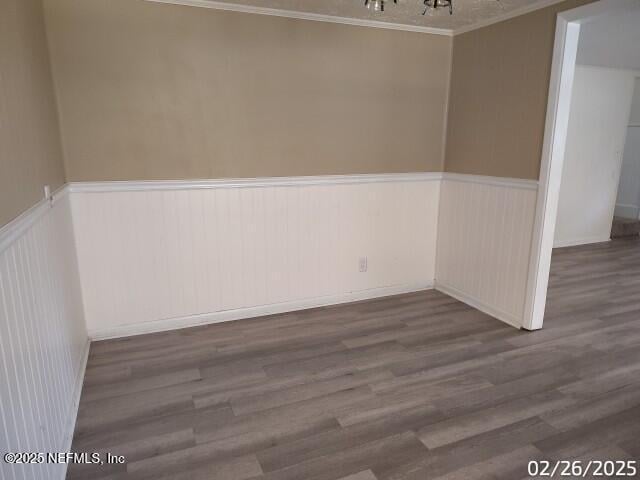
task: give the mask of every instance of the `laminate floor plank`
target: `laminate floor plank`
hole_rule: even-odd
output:
[[[365,471],[359,472],[355,474],[347,476],[348,477],[343,477],[338,480],[378,480],[371,470],[367,470]]]
[[[379,475],[379,480],[420,480],[438,477],[490,459],[498,455],[502,455],[527,446],[534,442],[551,436],[557,433],[555,429],[537,417],[532,417],[527,419],[499,428],[463,439],[459,441],[429,450],[429,454],[412,463],[406,463],[386,472],[384,476]]]
[[[443,415],[430,405],[422,405],[409,408],[405,408],[385,417],[324,432],[293,443],[288,443],[275,446],[258,453],[258,457],[265,472],[276,471],[315,458],[335,453],[359,445],[386,438],[391,435],[411,431],[443,419]]]
[[[151,419],[143,419],[107,429],[92,429],[84,433],[77,430],[74,439],[74,447],[82,451],[96,451],[102,449],[117,449],[121,445],[126,445],[161,435],[171,434],[187,429],[194,431],[211,426],[222,425],[234,418],[232,410],[227,404],[213,407],[189,410],[176,414],[171,414]]]
[[[640,404],[628,409],[561,432],[553,436],[535,443],[541,451],[555,459],[570,459],[578,457],[592,450],[614,444],[629,442],[640,435]]]
[[[67,477],[72,480],[190,479],[225,480],[330,480],[525,479],[529,460],[639,459],[640,452],[640,240],[622,239],[600,244],[558,249],[553,254],[544,329],[535,333],[516,330],[442,293],[433,290],[219,324],[92,343],[72,450],[125,455],[125,465],[70,465]]]
[[[413,432],[408,431],[403,433],[389,435],[384,438],[344,449],[340,451],[318,457],[281,469],[266,473],[258,478],[262,480],[331,480],[359,472],[366,468],[376,471],[384,471],[393,466],[396,462],[400,463],[410,461],[426,453],[426,447],[418,440]]]
[[[454,416],[439,423],[425,427],[418,432],[419,438],[430,450],[451,443],[485,432],[500,428],[528,418],[534,417],[546,412],[570,405],[574,402],[569,398],[556,391],[551,390],[521,398],[467,414]]]
[[[522,465],[530,461],[541,460],[543,457],[542,453],[532,445],[528,445],[504,454],[497,455],[491,458],[460,469],[455,470],[447,474],[433,478],[437,480],[467,480],[471,478],[478,480],[507,480],[518,478],[522,471]]]

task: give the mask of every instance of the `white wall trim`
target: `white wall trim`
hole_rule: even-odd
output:
[[[474,23],[455,29],[431,27],[357,18],[297,11],[282,9],[236,4],[211,0],[146,0],[152,2],[188,6],[263,15],[332,23],[356,26],[377,28],[449,36],[454,36],[482,28],[498,23],[560,3],[566,0],[547,0],[515,9],[500,15],[495,16],[486,20]]]
[[[152,2],[205,8],[245,13],[265,15],[305,20],[342,24],[356,26],[369,27],[413,32],[449,36],[453,36],[453,31],[449,29],[395,23],[383,21],[328,15],[309,12],[296,11],[263,7],[248,5],[242,5],[210,0],[146,0]]]
[[[447,172],[443,174],[443,179],[448,181],[465,182],[513,188],[532,190],[537,190],[538,186],[538,181],[534,180],[500,177],[494,177],[490,176],[466,174],[452,173]]]
[[[591,69],[598,70],[610,71],[615,72],[626,72],[631,76],[640,77],[640,70],[631,68],[623,68],[613,67],[601,65],[595,65],[588,63],[584,63],[576,62],[576,64],[583,67],[587,67]]]
[[[59,452],[70,452],[71,450],[80,401],[90,349],[91,340],[87,339],[81,358],[81,362],[75,379],[72,403],[69,406],[69,410],[67,416],[67,422],[68,420],[65,437],[62,442],[62,448]],[[66,478],[66,475],[68,464],[66,464],[61,477],[62,479]]]
[[[637,205],[617,203],[615,206],[615,216],[631,219],[638,219],[640,214],[640,206]]]
[[[49,199],[44,198],[10,222],[0,228],[0,254],[10,246],[33,226],[43,214],[49,211],[53,205],[65,197],[69,192],[68,185],[64,185],[57,190]]]
[[[340,294],[266,305],[187,316],[134,324],[109,329],[89,330],[88,334],[90,339],[94,341],[132,336],[185,328],[208,324],[212,324],[283,313],[354,302],[376,298],[428,290],[433,289],[433,283],[425,283],[423,284],[390,286]]]
[[[71,182],[68,189],[72,193],[90,193],[173,190],[213,189],[220,188],[241,188],[301,186],[398,182],[418,182],[447,180],[452,181],[476,183],[480,184],[534,190],[538,189],[538,182],[534,180],[485,176],[481,175],[462,174],[445,172],[417,172],[411,173],[335,175],[288,177],[273,177],[226,179],[174,180],[140,181]]]
[[[537,201],[526,295],[523,326],[530,331],[542,328],[555,231],[565,147],[568,128],[570,107],[580,28],[580,24],[571,24],[560,14],[557,21],[549,91],[540,175],[539,189]],[[556,156],[558,160],[552,161]]]
[[[434,287],[435,289],[475,308],[516,328],[521,328],[521,320],[513,315],[491,306],[474,297],[455,288],[442,283],[436,280]]]
[[[418,172],[414,173],[338,175],[288,177],[273,177],[226,179],[176,180],[142,181],[75,182],[69,184],[70,192],[75,193],[89,193],[170,190],[181,190],[231,188],[242,188],[300,186],[372,183],[440,181],[444,175],[439,172]]]
[[[588,238],[583,238],[566,240],[562,240],[555,242],[553,248],[560,248],[590,244],[607,242],[611,241],[610,237],[590,237]]]

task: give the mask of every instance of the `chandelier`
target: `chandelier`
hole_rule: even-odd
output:
[[[443,7],[449,9],[449,14],[453,14],[453,0],[423,0],[424,8],[422,15],[425,15],[430,12],[435,12],[439,8]],[[391,2],[397,5],[399,0],[364,0],[364,5],[369,9],[376,11],[384,12],[386,3]]]

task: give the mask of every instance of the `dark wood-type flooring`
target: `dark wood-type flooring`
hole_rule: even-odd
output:
[[[545,329],[533,333],[516,330],[435,290],[345,305],[96,343],[92,344],[73,445],[76,452],[109,452],[127,457],[126,465],[70,466],[69,479],[344,480],[527,479],[527,461],[539,459],[640,459],[640,240],[619,240],[604,244],[564,249],[554,252]]]

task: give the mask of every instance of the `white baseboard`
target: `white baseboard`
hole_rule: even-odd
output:
[[[640,215],[640,207],[635,205],[625,204],[616,204],[615,209],[615,216],[632,219],[638,219]]]
[[[434,288],[439,291],[452,297],[495,318],[504,322],[511,326],[518,328],[522,328],[522,320],[508,313],[495,308],[474,297],[462,292],[455,288],[436,281]]]
[[[236,320],[308,309],[354,302],[364,300],[433,289],[433,282],[419,284],[390,286],[340,294],[266,305],[180,317],[127,325],[108,329],[93,330],[89,331],[89,337],[93,340],[103,340],[172,330],[208,324],[212,324]]]
[[[81,358],[81,362],[74,383],[74,387],[72,403],[70,404],[67,416],[67,424],[65,434],[60,452],[70,452],[71,450],[80,401],[89,354],[91,341],[88,338]],[[62,479],[66,478],[67,466],[63,469],[64,473]]]
[[[553,248],[559,248],[575,246],[597,243],[607,242],[611,240],[609,236],[605,237],[594,237],[577,239],[561,240],[554,242]]]

